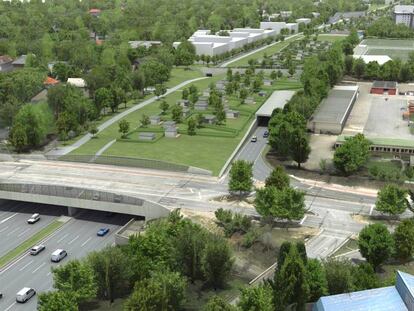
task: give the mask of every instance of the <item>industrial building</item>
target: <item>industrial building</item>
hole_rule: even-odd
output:
[[[256,117],[258,125],[267,125],[272,115],[273,111],[277,108],[283,109],[285,105],[293,96],[297,92],[293,91],[284,90],[286,91],[274,91],[264,104],[260,107],[256,113]]]
[[[397,270],[396,285],[387,287],[366,290],[330,296],[321,297],[313,307],[313,311],[337,311],[360,310],[383,311],[393,310],[403,311],[414,310],[414,276]]]
[[[337,135],[341,133],[354,104],[358,96],[358,91],[359,87],[355,84],[350,86],[335,86],[328,94],[327,98],[323,99],[318,108],[309,120],[307,126],[310,131],[319,134],[333,134]]]
[[[288,23],[280,22],[282,23],[262,22],[260,28],[237,28],[227,31],[228,35],[222,35],[212,34],[210,30],[198,30],[187,40],[194,45],[197,55],[215,56],[229,52],[235,49],[241,48],[248,44],[268,38],[277,36],[282,29],[288,29],[290,33],[298,33],[298,23]],[[180,43],[180,42],[174,42],[173,45],[176,49]]]
[[[371,94],[390,95],[396,95],[397,93],[397,82],[391,81],[374,81],[370,91]]]

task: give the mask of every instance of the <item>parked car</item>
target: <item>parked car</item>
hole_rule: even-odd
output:
[[[32,247],[30,251],[30,254],[34,256],[38,254],[44,250],[45,248],[45,246],[43,245],[37,245],[33,247]]]
[[[104,236],[111,230],[108,228],[102,228],[98,230],[97,235],[100,236]]]
[[[27,221],[28,224],[33,224],[40,220],[40,215],[37,213],[36,213],[32,215],[31,218],[30,217]]]
[[[263,133],[263,137],[266,138],[269,136],[269,131],[267,130]]]
[[[67,252],[65,250],[61,249],[58,249],[54,251],[51,256],[51,261],[54,262],[59,262],[64,258],[67,256]]]
[[[252,135],[251,142],[257,142],[257,137],[255,134],[253,137]]]
[[[0,300],[3,296],[2,292],[1,291],[0,294]]]
[[[26,302],[36,294],[36,292],[33,288],[25,287],[19,291],[16,295],[16,301],[20,303],[24,303]]]

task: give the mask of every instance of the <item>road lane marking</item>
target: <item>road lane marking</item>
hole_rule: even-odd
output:
[[[18,226],[17,228],[16,228],[8,233],[7,236],[11,235],[20,229]]]
[[[23,232],[18,235],[18,237],[20,237],[26,233],[31,230],[31,228],[27,228],[27,229],[23,231]]]
[[[35,261],[33,260],[30,261],[30,262],[25,265],[20,269],[18,270],[21,271],[22,271],[26,268]]]
[[[41,265],[31,272],[34,274],[35,273],[47,263],[43,262]]]
[[[17,213],[14,214],[0,221],[0,225],[1,224],[9,220],[19,214]]]
[[[69,245],[73,243],[75,241],[81,236],[78,235],[68,243]]]
[[[46,276],[50,276],[51,274],[50,270],[46,275]]]
[[[6,226],[6,227],[0,230],[0,233],[6,230],[7,228],[8,230],[8,226]]]
[[[81,244],[81,247],[83,247],[90,241],[92,237],[89,237],[86,241]]]
[[[4,311],[8,311],[9,310],[14,306],[16,305],[16,302],[13,302],[10,306],[5,309]]]
[[[68,236],[68,233],[66,234],[61,238],[56,242],[59,243]]]

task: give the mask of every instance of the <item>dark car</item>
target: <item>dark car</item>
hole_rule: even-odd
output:
[[[269,136],[269,131],[267,130],[263,133],[263,137],[266,138]]]
[[[108,228],[101,228],[97,233],[98,236],[104,236],[111,230]]]

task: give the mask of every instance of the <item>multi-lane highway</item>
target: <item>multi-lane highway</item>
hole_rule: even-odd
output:
[[[33,298],[25,304],[16,304],[15,299],[16,294],[22,287],[32,287],[38,292],[51,290],[53,285],[52,281],[51,268],[63,264],[71,259],[84,257],[91,251],[102,249],[106,246],[114,243],[114,233],[131,218],[127,215],[100,213],[89,211],[84,211],[77,214],[76,218],[72,218],[52,235],[43,243],[47,248],[35,257],[27,254],[11,264],[0,270],[0,290],[3,294],[3,298],[0,301],[0,310],[36,310],[37,298]],[[51,253],[58,248],[64,248],[68,253],[68,257],[64,259],[58,264],[50,262]],[[98,237],[96,233],[102,227],[110,228],[110,232],[104,237]],[[42,220],[36,224],[40,226],[42,222],[50,221],[56,216],[46,216],[42,214]],[[19,217],[23,215],[25,220],[27,215],[18,213],[15,217]],[[45,208],[39,205],[39,209]],[[36,205],[31,207],[35,209]]]

